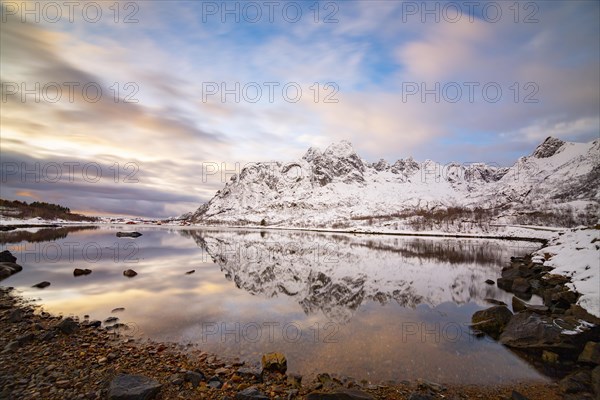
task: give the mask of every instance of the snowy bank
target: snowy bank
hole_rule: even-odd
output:
[[[548,242],[546,246],[533,254],[544,259],[544,266],[554,267],[553,274],[559,274],[569,277],[572,281],[566,285],[581,295],[577,303],[593,315],[600,317],[600,229],[582,228],[567,231],[559,234]]]

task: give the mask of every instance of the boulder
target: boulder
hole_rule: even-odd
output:
[[[42,281],[44,282],[41,282],[32,286],[33,287],[39,288],[42,289],[47,287],[50,286],[50,282],[46,281]]]
[[[531,286],[529,282],[526,278],[522,278],[521,277],[514,279],[511,290],[515,293],[523,294],[530,293],[531,291]]]
[[[599,397],[600,397],[600,366],[596,366],[593,370],[591,374],[592,386],[595,394]]]
[[[263,371],[272,372],[277,372],[285,374],[287,370],[287,361],[284,355],[281,353],[273,352],[275,353],[268,353],[263,355],[261,361]]]
[[[512,317],[499,338],[499,342],[509,347],[525,350],[549,350],[559,354],[562,359],[572,359],[578,355],[586,342],[597,334],[597,328],[571,317],[560,317],[539,314],[529,311],[525,311],[516,314]]]
[[[485,283],[489,285],[493,285],[496,283],[492,280],[490,279],[486,279],[488,280],[485,280]]]
[[[541,305],[531,305],[524,302],[515,296],[513,296],[512,301],[512,307],[514,312],[516,313],[524,311],[529,311],[540,314],[548,314],[550,310],[548,307]]]
[[[517,313],[523,311],[524,311],[528,308],[527,307],[526,303],[514,296],[512,298],[512,304],[513,312]]]
[[[184,381],[189,382],[191,383],[194,388],[198,387],[203,380],[205,380],[205,378],[204,374],[199,371],[187,371],[184,376]]]
[[[5,262],[0,262],[0,281],[18,272],[22,271],[23,267],[11,261],[3,261]]]
[[[7,250],[3,250],[5,251],[0,252],[0,263],[8,262],[11,263],[16,263],[17,258],[9,251]]]
[[[582,352],[579,356],[578,361],[584,363],[588,363],[598,365],[600,365],[600,343],[591,341],[586,343],[586,344]]]
[[[587,370],[580,370],[572,373],[568,375],[559,382],[559,386],[560,390],[564,393],[583,393],[592,391],[592,381],[591,372]]]
[[[498,288],[502,289],[506,291],[511,291],[512,289],[513,279],[503,278],[498,278],[496,283],[497,283]]]
[[[154,398],[159,393],[161,386],[157,381],[141,375],[136,375],[118,374],[110,383],[108,393],[108,400],[149,400]]]
[[[513,313],[505,306],[495,306],[484,310],[477,311],[472,317],[472,328],[478,330],[482,331],[494,338],[496,338],[500,335],[504,328],[511,319]]]
[[[79,329],[79,324],[71,318],[66,318],[61,321],[55,326],[55,329],[59,330],[63,333],[68,335],[73,333]]]

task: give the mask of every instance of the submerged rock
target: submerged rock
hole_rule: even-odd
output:
[[[142,236],[142,234],[134,231],[135,232],[117,232],[116,236],[119,237],[129,237],[136,238]]]
[[[76,277],[84,275],[88,275],[92,273],[92,270],[88,269],[85,269],[75,268],[73,272],[73,275]]]
[[[124,277],[125,276],[131,278],[131,277],[135,277],[137,274],[138,273],[131,269],[128,269],[123,272]]]

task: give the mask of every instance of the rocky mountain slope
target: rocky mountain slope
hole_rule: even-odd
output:
[[[347,141],[332,144],[323,151],[311,147],[300,160],[287,163],[277,162],[258,163],[248,166],[230,180],[212,199],[186,218],[190,223],[343,228],[365,226],[385,227],[389,229],[402,229],[463,231],[476,228],[487,229],[497,223],[530,224],[565,226],[597,223],[600,198],[600,139],[587,143],[571,143],[548,137],[530,156],[522,157],[510,168],[477,163],[444,165],[430,160],[419,162],[409,158],[390,163],[384,160],[372,163],[363,160]]]

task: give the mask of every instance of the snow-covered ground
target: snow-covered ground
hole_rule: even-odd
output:
[[[545,261],[543,265],[554,267],[552,273],[564,275],[571,278],[571,282],[566,285],[581,295],[577,303],[593,315],[600,317],[600,230],[580,228],[560,233],[550,240],[546,246],[534,253],[535,255],[543,258],[546,254],[550,254],[550,258]]]

